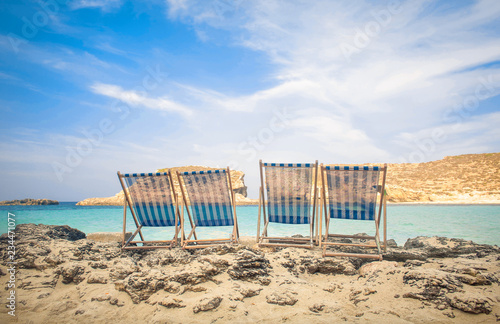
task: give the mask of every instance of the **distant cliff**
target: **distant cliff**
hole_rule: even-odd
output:
[[[388,164],[387,184],[388,202],[419,202],[452,203],[500,203],[500,153],[488,153],[486,154],[471,154],[445,157],[445,159],[423,163],[414,163]]]
[[[446,157],[440,160],[422,163],[411,163],[389,164],[386,182],[387,201],[397,203],[423,203],[464,204],[486,204],[491,203],[500,204],[500,153],[488,153],[484,154],[471,154]],[[366,165],[375,165],[368,162]]]
[[[123,190],[111,197],[95,198],[88,198],[84,200],[77,203],[76,205],[85,206],[101,206],[99,205],[108,206],[114,206],[123,205],[124,203],[124,195]]]
[[[236,203],[239,205],[246,205],[257,204],[257,200],[247,198],[247,188],[244,183],[244,178],[245,174],[241,171],[231,170],[231,181],[233,190],[235,194]],[[112,197],[100,198],[89,198],[79,202],[76,204],[81,206],[104,205],[124,205],[124,195],[123,190]],[[183,172],[197,170],[215,170],[219,168],[214,168],[198,166],[186,166],[184,167],[178,167],[167,169],[160,169],[155,172],[166,172],[167,170]],[[181,194],[176,175],[173,179],[176,192],[179,197]]]
[[[20,200],[0,201],[0,206],[17,205],[58,205],[59,203],[58,201],[45,199],[35,199],[28,198]]]

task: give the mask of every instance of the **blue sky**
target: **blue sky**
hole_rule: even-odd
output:
[[[380,162],[424,162],[452,155],[500,151],[500,4],[497,0],[475,1],[229,1],[159,0],[135,2],[116,0],[57,0],[23,1],[6,0],[0,10],[0,178],[0,199],[43,198],[72,201],[113,195],[120,190],[116,172],[147,172],[161,168],[188,165],[227,166],[244,171],[251,198],[256,198],[259,184],[257,161],[347,163]]]

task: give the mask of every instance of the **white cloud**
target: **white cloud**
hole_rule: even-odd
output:
[[[76,1],[71,1],[70,3],[70,7],[74,10],[76,10],[84,8],[98,8],[104,11],[107,11],[120,7],[122,3],[122,0],[78,0]]]
[[[118,86],[107,84],[97,83],[91,86],[92,91],[98,94],[121,100],[122,101],[132,106],[138,106],[156,110],[178,113],[186,117],[191,116],[193,113],[191,109],[175,102],[165,97],[152,98],[133,90],[125,90]]]
[[[95,47],[101,50],[114,54],[118,55],[123,56],[127,55],[127,52],[124,51],[113,46],[108,43],[110,42],[99,42]]]
[[[125,69],[118,64],[101,59],[94,55],[86,51],[77,49],[72,47],[68,47],[46,43],[27,42],[22,44],[22,51],[16,54],[17,59],[32,64],[40,65],[44,68],[56,70],[65,79],[74,79],[75,83],[87,82],[86,78],[92,80],[99,79],[109,79],[111,75],[130,76],[130,72]],[[9,40],[9,36],[0,35],[0,47],[7,51],[12,51]],[[21,80],[25,84],[29,84],[30,80]],[[37,91],[33,85],[32,90]]]
[[[16,77],[9,74],[5,74],[7,73],[0,72],[0,79],[11,80],[16,81],[20,81],[20,79]]]
[[[188,0],[167,0],[168,5],[169,9],[168,8],[169,13],[172,17],[176,16],[180,11],[187,9],[188,5]]]

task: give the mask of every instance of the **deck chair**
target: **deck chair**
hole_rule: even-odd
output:
[[[191,220],[191,214],[193,220],[191,224],[192,228],[189,234],[183,242],[183,248],[187,249],[202,248],[227,243],[238,243],[239,239],[239,233],[237,221],[234,193],[232,189],[230,170],[228,169],[189,172],[176,172],[181,189],[183,205],[181,206],[182,216],[184,213],[184,206]],[[207,227],[210,226],[232,226],[233,229],[229,238],[203,239],[198,239],[196,231],[196,227]],[[182,232],[184,232],[184,223],[182,223]]]
[[[387,163],[383,167],[377,166],[325,166],[321,165],[322,193],[325,216],[325,234],[322,238],[323,256],[337,256],[382,259],[381,247],[386,251],[387,245],[387,233],[385,184],[387,169]],[[375,236],[363,235],[329,234],[330,222],[332,218],[337,219],[366,220],[374,222],[375,230]],[[336,253],[325,250],[330,245],[343,246],[358,247],[358,251],[368,252],[365,248],[377,248],[376,254],[364,253]],[[382,245],[380,241],[380,227],[382,211],[382,206],[384,221],[384,240]],[[332,237],[336,239],[335,243],[327,240]],[[379,194],[379,202],[377,210],[377,194]],[[322,233],[322,219],[319,226]],[[352,239],[350,243],[344,239]],[[381,179],[382,184],[378,185]],[[352,243],[355,241],[360,243]]]
[[[257,243],[261,246],[301,247],[312,248],[316,238],[313,236],[317,202],[317,190],[318,162],[313,163],[297,164],[264,163],[260,161],[260,171],[261,185],[259,193],[259,204],[257,234]],[[302,238],[271,236],[268,235],[269,223],[298,224],[309,225],[310,233],[309,238]],[[261,217],[262,210],[264,229],[260,234]]]
[[[122,174],[118,172],[118,177],[124,192],[124,209],[122,249],[140,249],[171,248],[177,244],[181,227],[181,220],[171,174],[170,172],[154,173],[138,173]],[[142,231],[143,227],[174,227],[174,236],[171,240],[155,241],[145,241]],[[137,228],[130,238],[125,241],[126,226],[127,206],[129,207],[134,221]],[[138,233],[140,237],[141,241],[132,241]],[[140,242],[143,246],[137,246]],[[181,235],[180,240],[184,239]]]

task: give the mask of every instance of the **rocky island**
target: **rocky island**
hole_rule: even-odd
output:
[[[91,241],[79,230],[64,226],[21,224],[15,229],[16,245],[15,286],[16,320],[25,323],[35,322],[54,323],[66,322],[183,323],[268,323],[287,322],[291,323],[374,322],[387,322],[492,323],[500,321],[500,248],[464,240],[439,237],[419,237],[410,239],[401,247],[393,242],[384,255],[384,261],[368,261],[364,259],[322,258],[319,248],[311,250],[296,248],[258,248],[252,238],[243,239],[240,245],[226,245],[194,251],[178,249],[121,251],[118,243]],[[0,237],[0,284],[5,288],[12,277],[11,266],[8,262],[8,238],[5,234]],[[7,323],[14,318],[8,314],[9,308],[1,307],[0,322]],[[9,290],[0,288],[1,299],[5,302]]]
[[[0,201],[0,206],[21,205],[58,205],[59,203],[58,201],[45,199],[35,199],[28,198],[20,200]]]

